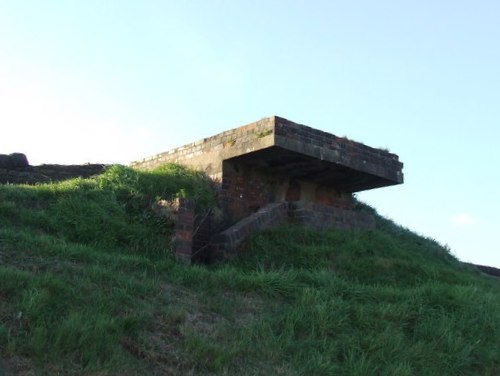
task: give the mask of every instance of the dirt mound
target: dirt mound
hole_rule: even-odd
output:
[[[494,267],[482,265],[474,265],[475,267],[484,273],[486,273],[486,274],[500,278],[500,269]]]
[[[0,154],[0,184],[27,184],[46,183],[54,181],[59,181],[77,177],[81,177],[85,178],[102,173],[107,166],[104,164],[65,165],[53,164],[47,164],[36,166],[30,166],[25,155],[20,153],[14,153],[9,155]]]

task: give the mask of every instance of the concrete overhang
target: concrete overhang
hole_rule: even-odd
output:
[[[204,171],[217,181],[223,177],[223,162],[234,161],[277,175],[281,175],[337,188],[343,191],[354,192],[403,183],[402,165],[397,155],[384,150],[370,147],[360,143],[284,119],[277,116],[272,116],[244,126],[238,127],[146,159],[132,163],[133,167],[151,169],[168,162],[177,163]]]
[[[354,192],[403,183],[402,164],[399,160],[397,155],[321,131],[275,116],[267,119],[271,126],[268,130],[269,135],[265,138],[267,142],[259,144],[260,148],[241,150],[226,160],[237,162],[268,172],[328,186],[333,186],[343,191]],[[235,138],[235,145],[239,142]]]
[[[402,183],[402,178],[400,179],[396,176],[392,179],[358,170],[346,166],[342,164],[323,160],[277,146],[275,146],[228,159],[228,161],[233,161],[278,176],[287,176],[295,179],[333,187],[345,192],[356,192],[381,187],[394,185]]]

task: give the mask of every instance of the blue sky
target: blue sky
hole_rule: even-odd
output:
[[[32,164],[51,163],[128,162],[272,115],[276,115],[376,147],[387,147],[404,161],[405,185],[359,193],[359,198],[375,206],[379,212],[416,231],[448,245],[459,259],[500,267],[500,251],[495,233],[500,229],[499,169],[500,163],[500,4],[497,0],[385,1],[237,1],[47,1],[0,0],[0,153],[25,152]]]

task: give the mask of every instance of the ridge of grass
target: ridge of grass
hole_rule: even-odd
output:
[[[377,215],[377,230],[366,232],[333,230],[322,231],[286,226],[255,235],[237,258],[222,264],[186,266],[175,262],[169,250],[173,224],[153,213],[152,203],[177,196],[194,198],[199,212],[216,206],[216,198],[209,179],[202,174],[174,165],[167,165],[150,173],[116,165],[94,178],[31,186],[0,185],[0,373],[55,375],[236,375],[500,375],[500,283],[457,260],[439,243],[413,233]]]

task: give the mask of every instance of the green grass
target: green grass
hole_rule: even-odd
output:
[[[180,195],[195,199],[199,213],[215,206],[215,197],[209,180],[201,174],[169,164],[154,172],[139,172],[117,165],[98,177],[36,186],[0,186],[0,371],[30,370],[42,375],[210,375],[500,375],[500,282],[458,262],[444,247],[377,216],[377,230],[368,232],[338,231],[316,231],[288,226],[258,234],[247,244],[238,258],[224,264],[187,266],[176,263],[169,250],[173,224],[153,214],[152,203]]]

